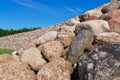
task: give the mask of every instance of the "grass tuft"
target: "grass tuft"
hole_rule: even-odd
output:
[[[0,55],[3,54],[7,54],[5,53],[10,54],[14,51],[13,50],[1,49],[0,50]]]

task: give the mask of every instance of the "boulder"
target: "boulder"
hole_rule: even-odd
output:
[[[113,32],[103,32],[105,33],[101,33],[96,39],[99,41],[102,41],[104,43],[120,43],[120,34]]]
[[[114,28],[110,30],[112,31],[110,32],[115,32],[120,34],[120,29],[118,28]]]
[[[86,21],[91,20],[98,20],[98,17],[94,16],[91,16],[87,18],[86,17]]]
[[[107,20],[109,24],[111,29],[117,28],[120,29],[120,20],[119,22],[120,18],[120,10],[118,9],[114,10],[113,10],[109,12],[108,13],[101,16],[101,19]]]
[[[75,36],[75,33],[63,32],[59,32],[57,38],[57,40],[61,42],[64,46],[64,47],[68,47],[71,43],[73,40]]]
[[[107,20],[107,21],[111,19],[120,19],[120,10],[118,9],[114,9],[116,10],[109,11],[108,13],[101,15],[100,19]]]
[[[40,71],[39,69],[39,73],[38,71],[37,76],[38,80],[71,80],[71,76],[70,78],[72,70],[72,66],[70,62],[67,61],[62,58],[60,58],[54,61],[50,62],[42,67]]]
[[[113,10],[120,8],[120,1],[112,1],[111,3],[106,6],[102,8],[101,12],[104,13],[106,13]]]
[[[110,30],[108,22],[103,20],[93,20],[89,21],[82,22],[78,25],[76,27],[75,32],[77,35],[80,31],[84,30],[88,30],[92,32],[95,36],[97,36],[101,33],[106,32],[104,31],[109,31]]]
[[[36,48],[29,48],[31,49],[24,50],[23,53],[20,58],[21,61],[25,62],[30,65],[32,69],[37,71],[38,70],[45,64],[46,64],[46,62],[43,58],[43,56],[42,56],[40,51]]]
[[[55,40],[57,36],[57,31],[52,31],[45,33],[45,34],[38,38],[37,43],[35,44],[39,45],[43,44],[47,42]]]
[[[34,72],[35,71],[30,70],[30,68],[26,63],[15,61],[11,61],[13,62],[9,61],[3,62],[2,60],[2,63],[0,59],[0,80],[37,80],[37,78]]]
[[[91,52],[80,57],[76,68],[73,74],[72,80],[120,80],[120,56],[119,58],[120,54],[119,55],[120,51],[120,44],[106,44],[108,45],[104,45]]]
[[[104,15],[101,15],[99,19],[102,20],[103,20],[107,21],[111,19],[113,17],[111,17],[106,14],[102,14]],[[109,13],[109,12],[108,11],[108,13]]]
[[[53,41],[46,43],[42,45],[42,52],[45,57],[50,61],[53,61],[55,59],[60,58],[60,57],[63,53],[64,48],[62,43],[59,41]]]
[[[113,10],[107,13],[106,15],[112,18],[113,19],[120,19],[120,9],[115,9],[117,10]]]
[[[86,12],[83,14],[87,14],[89,16],[95,16],[99,18],[102,14],[103,13],[99,10],[90,10]]]
[[[11,62],[18,61],[17,59],[8,54],[3,54],[1,55],[0,56],[0,63],[3,62],[10,62],[13,61]]]
[[[65,22],[65,24],[69,26],[73,26],[80,23],[81,22],[77,20],[73,18],[74,19],[71,19]]]
[[[68,51],[68,56],[67,60],[71,62],[73,65],[76,64],[80,56],[84,53],[84,49],[88,46],[92,44],[93,40],[93,35],[90,31],[84,30],[80,32],[75,38],[70,46],[69,53]]]
[[[99,10],[90,10],[84,13],[84,14],[80,16],[80,20],[82,21],[86,21],[90,16],[95,16],[94,19],[98,19],[102,14],[103,13]],[[93,18],[92,17],[92,19],[93,19]]]
[[[22,47],[24,50],[28,49],[32,47],[36,47],[36,40],[34,40],[30,42]]]
[[[116,29],[115,28],[120,30],[120,19],[112,19],[108,21],[108,22],[110,26],[111,31],[112,29]]]
[[[75,26],[70,26],[63,24],[65,25],[62,25],[59,27],[58,32],[67,32],[74,33],[75,29]]]

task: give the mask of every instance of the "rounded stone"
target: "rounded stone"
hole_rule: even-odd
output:
[[[64,46],[65,47],[71,46],[70,45],[75,37],[75,33],[62,32],[59,32],[57,38],[57,40],[61,42]]]
[[[37,76],[38,80],[71,80],[71,76],[70,78],[72,70],[72,66],[70,62],[67,61],[62,58],[58,58],[57,60],[50,62],[42,67],[40,71],[39,69],[39,73],[38,71]]]
[[[45,34],[38,38],[37,43],[35,44],[39,45],[43,44],[47,42],[55,40],[57,36],[57,31],[52,31],[45,33]]]
[[[96,36],[96,40],[100,41],[104,43],[120,43],[120,34],[119,33],[111,32],[103,32],[105,33],[101,33],[97,38]]]
[[[110,28],[108,22],[103,20],[92,20],[88,21],[82,22],[80,24],[76,26],[75,32],[77,35],[80,31],[84,30],[88,30],[92,32],[95,36],[97,36],[101,33],[108,31],[110,31]]]
[[[37,80],[37,78],[34,72],[35,71],[30,70],[30,68],[27,64],[22,62],[14,61],[10,62],[12,61],[2,62],[0,61],[1,62],[0,65],[0,79],[3,80]]]
[[[62,43],[59,41],[51,41],[42,45],[42,52],[45,57],[50,61],[54,60],[55,59],[60,58],[60,57],[63,53],[64,48]]]
[[[23,53],[20,58],[21,61],[28,63],[31,67],[32,69],[38,71],[45,63],[46,65],[46,61],[42,58],[44,57],[42,56],[40,51],[36,48],[33,47],[33,48],[28,49],[23,51]]]

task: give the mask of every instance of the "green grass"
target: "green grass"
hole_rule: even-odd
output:
[[[12,50],[0,49],[0,55],[3,54],[8,53],[6,54],[10,54],[14,51]]]

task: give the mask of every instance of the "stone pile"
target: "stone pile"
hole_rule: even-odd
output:
[[[120,69],[119,71],[120,65],[120,34],[119,29],[120,31],[119,18],[120,17],[119,10],[120,5],[118,0],[114,1],[113,1],[109,4],[99,9],[96,9],[88,11],[83,14],[58,25],[57,26],[56,30],[52,30],[47,32],[40,36],[34,41],[34,45],[29,46],[24,46],[19,49],[15,51],[10,55],[6,54],[0,55],[0,80],[120,80]]]
[[[52,27],[40,29],[28,32],[25,32],[17,34],[7,36],[3,37],[0,37],[0,49],[6,49],[17,50],[24,46],[24,48],[30,48],[30,47],[35,45],[36,44],[35,40],[40,36],[41,36],[47,32],[49,31],[53,31],[57,30],[57,27],[59,26],[55,26],[53,27],[52,25]]]

